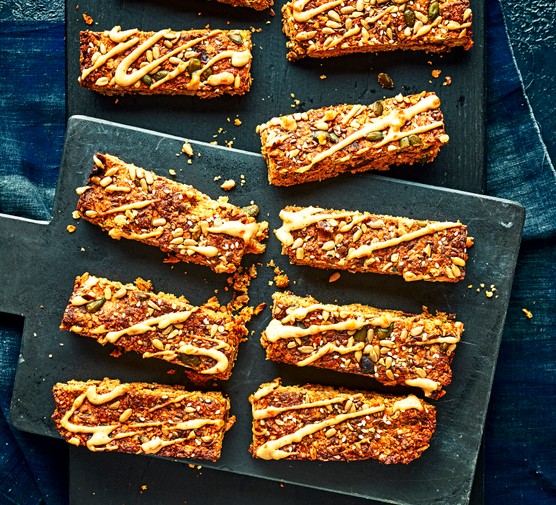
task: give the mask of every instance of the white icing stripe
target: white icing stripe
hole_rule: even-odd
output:
[[[359,411],[338,415],[327,420],[307,425],[288,435],[266,442],[256,449],[256,453],[257,457],[267,460],[277,460],[289,457],[292,453],[280,449],[294,443],[299,443],[305,437],[329,427],[351,419],[377,413],[385,410],[384,404]]]

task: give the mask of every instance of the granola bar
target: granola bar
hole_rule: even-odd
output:
[[[250,398],[253,416],[253,441],[249,450],[254,457],[269,460],[289,459],[294,460],[349,461],[375,459],[385,464],[409,463],[419,457],[428,447],[436,426],[436,411],[434,407],[414,396],[393,396],[361,391],[338,390],[318,385],[292,386],[282,386],[279,378],[270,383],[263,384]]]
[[[256,10],[264,10],[269,8],[273,6],[275,0],[217,0],[218,2],[229,4],[235,7],[247,7],[252,8]]]
[[[118,26],[102,32],[84,31],[80,33],[80,76],[78,80],[82,86],[106,95],[137,94],[170,94],[193,95],[203,98],[213,98],[224,94],[242,95],[249,91],[252,79],[250,72],[252,53],[251,33],[247,30],[202,30],[176,31],[165,29],[155,32],[144,32],[134,28],[123,31]]]
[[[473,239],[467,236],[467,227],[458,221],[454,222],[429,221],[373,214],[366,212],[339,210],[326,210],[321,208],[288,206],[279,213],[284,224],[274,232],[282,244],[282,254],[288,255],[291,263],[321,268],[396,275],[402,276],[405,281],[423,280],[427,281],[456,282],[464,279],[467,257],[467,248],[472,246]]]
[[[287,3],[282,7],[283,21],[283,30],[288,39],[286,46],[288,50],[287,57],[291,61],[306,57],[321,58],[363,52],[377,52],[397,50],[422,50],[430,52],[444,52],[456,47],[462,47],[467,50],[473,46],[472,31],[472,13],[469,0],[382,0],[378,1],[362,0],[295,0]]]
[[[76,278],[73,291],[63,315],[60,329],[93,338],[103,345],[110,343],[125,351],[131,351],[141,354],[143,358],[156,358],[184,368],[186,374],[194,383],[202,383],[215,379],[229,379],[238,353],[238,347],[249,332],[245,326],[251,316],[242,313],[234,314],[227,306],[220,306],[216,298],[199,307],[191,305],[185,298],[163,293],[153,293],[150,283],[140,280],[133,284],[122,284],[86,273]]]
[[[244,254],[261,254],[266,247],[260,242],[267,237],[267,222],[258,222],[245,210],[221,200],[213,200],[191,186],[176,182],[125,162],[111,155],[97,153],[94,158],[94,165],[86,186],[76,190],[80,196],[77,206],[77,211],[81,217],[105,230],[115,239],[126,238],[155,246],[170,255],[171,260],[202,264],[219,273],[231,273],[237,270]]]
[[[352,173],[373,170],[386,170],[397,165],[431,162],[436,157],[441,147],[450,140],[445,131],[443,115],[440,109],[440,99],[431,91],[407,96],[399,95],[393,98],[378,101],[370,105],[338,105],[274,118],[256,128],[261,137],[262,153],[268,166],[268,179],[272,185],[287,186],[330,178],[347,172]]]
[[[174,458],[192,458],[216,461],[220,456],[224,434],[233,425],[235,418],[229,414],[230,401],[219,392],[186,392],[183,387],[144,383],[122,383],[118,380],[105,379],[84,381],[72,380],[66,383],[58,383],[52,388],[56,407],[52,417],[58,431],[67,442],[73,445],[86,447],[93,452],[113,451],[137,454],[152,454]]]
[[[303,367],[310,366],[330,369],[340,372],[370,376],[387,386],[404,385],[421,388],[427,397],[438,399],[446,393],[442,388],[450,383],[452,378],[451,364],[457,344],[463,331],[463,324],[447,314],[439,313],[432,315],[425,310],[422,314],[408,314],[400,311],[386,310],[358,304],[343,305],[323,304],[310,296],[301,297],[288,293],[274,293],[273,318],[262,335],[261,343],[266,350],[267,359]]]

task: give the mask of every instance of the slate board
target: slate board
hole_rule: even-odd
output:
[[[181,372],[168,376],[168,364],[127,354],[118,359],[109,357],[111,349],[57,328],[75,277],[85,271],[128,283],[138,276],[153,280],[156,289],[186,296],[192,303],[200,304],[218,290],[223,302],[225,278],[196,265],[163,265],[163,254],[145,245],[127,241],[115,241],[87,222],[78,222],[76,233],[68,234],[66,226],[75,222],[71,215],[77,200],[75,188],[84,184],[91,167],[92,154],[100,150],[165,175],[174,168],[180,181],[189,183],[213,197],[223,194],[213,176],[239,180],[244,173],[247,182],[229,194],[231,202],[243,206],[254,200],[261,208],[260,218],[268,219],[272,230],[279,226],[278,211],[287,204],[317,205],[436,220],[461,219],[477,242],[471,250],[467,278],[456,285],[440,283],[406,283],[399,277],[343,273],[336,283],[327,282],[331,272],[289,265],[274,237],[269,238],[266,254],[248,260],[262,262],[251,292],[253,302],[271,302],[273,271],[265,265],[272,259],[289,274],[295,294],[315,294],[321,302],[356,302],[417,313],[424,304],[430,309],[456,313],[466,328],[453,365],[454,379],[445,397],[438,402],[438,427],[429,450],[411,465],[385,466],[373,461],[345,464],[254,460],[246,453],[250,442],[250,407],[246,399],[261,383],[280,375],[286,384],[312,382],[383,391],[387,390],[370,379],[315,369],[303,369],[266,362],[258,338],[271,317],[268,309],[250,324],[253,335],[242,347],[232,378],[220,388],[230,396],[238,422],[226,437],[222,458],[218,463],[202,463],[206,467],[395,503],[468,503],[522,231],[524,209],[512,202],[372,175],[344,176],[329,181],[290,188],[268,187],[264,162],[260,155],[193,142],[194,151],[201,154],[190,166],[180,152],[183,139],[89,118],[75,117],[69,121],[53,220],[47,225],[3,216],[0,220],[0,257],[5,258],[1,272],[5,288],[0,296],[0,310],[25,316],[21,353],[10,416],[16,428],[50,436],[58,436],[50,419],[53,407],[50,389],[55,382],[76,378],[115,377],[125,381],[133,380],[188,384]],[[493,298],[487,298],[479,283],[496,287]],[[20,270],[11,270],[17,259]]]
[[[292,64],[286,60],[285,36],[281,32],[281,7],[286,1],[276,0],[275,14],[231,7],[213,1],[155,0],[86,0],[75,7],[76,2],[66,2],[67,42],[67,93],[68,115],[82,114],[207,142],[217,141],[221,145],[233,140],[233,147],[253,152],[260,152],[260,142],[254,127],[276,116],[341,103],[371,103],[380,98],[434,90],[441,99],[447,132],[452,140],[431,165],[392,169],[388,176],[472,192],[485,192],[484,162],[485,78],[485,62],[484,5],[482,1],[472,0],[475,45],[469,52],[458,49],[442,56],[410,51],[381,54],[356,54],[339,58],[317,59],[307,58]],[[138,27],[145,30],[202,28],[208,24],[213,28],[237,28],[261,30],[252,34],[254,44],[252,70],[254,80],[251,91],[245,96],[203,100],[193,97],[146,96],[106,97],[82,88],[78,85],[79,67],[79,30],[106,30],[118,25],[124,29]],[[387,72],[392,78],[396,86],[391,90],[382,89],[377,82],[378,72]],[[90,15],[95,22],[89,26],[83,20],[83,13]],[[430,73],[436,68],[443,71],[436,80]],[[450,86],[443,86],[446,76],[453,78]],[[239,127],[232,125],[236,116],[243,122]],[[295,100],[299,100],[299,106],[292,108]]]

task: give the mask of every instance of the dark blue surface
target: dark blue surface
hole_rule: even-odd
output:
[[[515,200],[527,206],[528,218],[494,384],[485,435],[485,503],[556,504],[556,369],[556,202],[554,170],[541,138],[553,139],[556,131],[554,87],[543,87],[543,79],[553,79],[555,62],[547,57],[541,69],[526,58],[522,51],[516,55],[526,78],[526,93],[529,88],[535,91],[531,101],[536,117],[542,120],[539,131],[534,117],[530,116],[528,97],[524,90],[507,41],[498,0],[488,0],[488,73],[487,186],[489,194]],[[0,1],[0,187],[0,212],[39,219],[49,219],[66,122],[64,89],[64,25],[51,6],[44,7],[42,2]],[[0,401],[1,409],[0,427],[0,503],[47,503],[64,504],[67,500],[67,447],[59,441],[43,439],[16,432],[5,422],[18,354],[21,320],[3,315],[0,320]],[[531,32],[542,21],[543,32],[554,34],[556,24],[553,0],[531,2],[541,10],[531,11],[529,6],[525,26],[519,24],[522,2],[503,2],[509,28],[518,33],[514,47],[530,49],[532,54],[553,54],[555,39],[548,37],[524,43],[520,28]],[[309,494],[288,490],[282,498],[304,502]],[[33,17],[33,3],[43,16]],[[534,318],[526,318],[522,308],[530,310]],[[237,499],[242,495],[229,492],[230,500]],[[237,491],[248,496],[248,490],[240,487]],[[530,77],[532,69],[537,73],[533,82]],[[540,101],[539,85],[544,93]]]

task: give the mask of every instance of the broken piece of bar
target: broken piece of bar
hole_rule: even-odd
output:
[[[137,454],[152,454],[174,458],[191,458],[215,461],[220,457],[225,432],[234,424],[236,418],[230,415],[230,404],[228,399],[218,392],[190,392],[178,385],[173,386],[147,383],[122,383],[118,380],[105,379],[83,381],[71,380],[66,383],[58,383],[52,388],[56,407],[52,416],[58,431],[69,444],[85,447],[94,452],[113,451]]]
[[[375,459],[385,464],[409,463],[419,457],[428,447],[436,426],[436,411],[434,407],[414,396],[393,396],[361,391],[338,390],[320,385],[282,386],[279,378],[270,383],[263,384],[249,399],[252,405],[253,423],[253,441],[249,450],[254,457],[267,460],[286,459],[293,460],[348,461]]]
[[[221,3],[225,3],[231,5],[235,7],[246,7],[251,8],[257,10],[264,10],[273,6],[275,0],[216,0]]]
[[[274,118],[256,128],[261,138],[262,152],[268,167],[268,178],[271,185],[286,186],[327,179],[345,173],[352,173],[373,170],[387,170],[393,166],[430,162],[437,156],[441,147],[450,140],[445,131],[443,114],[440,109],[440,99],[432,91],[413,95],[405,96],[400,95],[368,105],[349,105],[345,104],[302,112]]]
[[[288,50],[287,58],[292,61],[305,57],[321,58],[366,52],[379,52],[397,50],[420,50],[430,52],[444,52],[456,47],[462,47],[467,50],[473,46],[472,29],[472,13],[469,0],[382,0],[378,1],[358,0],[294,0],[285,4],[282,9],[283,30],[288,39],[286,46]]]
[[[94,164],[86,186],[76,190],[80,196],[77,206],[77,211],[81,217],[107,231],[113,239],[127,238],[155,246],[169,254],[171,259],[205,265],[219,273],[234,273],[239,266],[244,254],[261,254],[266,248],[261,242],[268,236],[268,223],[258,222],[245,210],[221,200],[214,200],[191,186],[176,182],[125,162],[114,156],[97,153],[94,158]]]
[[[226,306],[221,306],[215,298],[200,307],[191,305],[185,298],[163,293],[153,293],[149,282],[137,280],[136,285],[119,283],[85,273],[76,278],[73,291],[63,315],[60,329],[93,338],[103,345],[110,343],[125,351],[132,351],[140,354],[145,358],[157,358],[184,368],[186,374],[193,383],[203,383],[215,379],[227,380],[230,376],[237,356],[239,345],[248,333],[246,326],[251,314],[234,313]]]
[[[213,98],[224,94],[242,95],[249,91],[252,80],[250,71],[252,55],[251,33],[247,30],[200,30],[176,31],[165,29],[155,32],[144,32],[134,28],[123,31],[118,26],[102,32],[84,31],[80,33],[80,75],[79,82],[82,86],[106,95],[137,94],[169,94],[193,95],[203,98]]]
[[[261,343],[266,350],[267,359],[303,367],[310,366],[331,369],[338,372],[367,375],[388,386],[405,385],[421,388],[427,397],[437,399],[446,394],[442,387],[450,384],[452,377],[451,364],[457,344],[464,329],[462,323],[444,313],[430,314],[426,311],[421,314],[410,314],[399,311],[381,309],[359,304],[342,305],[324,304],[310,296],[300,297],[290,293],[277,292],[273,296],[272,320],[262,334]]]
[[[336,269],[360,272],[400,275],[406,281],[416,281],[457,282],[464,279],[467,259],[467,248],[473,244],[473,239],[467,235],[467,226],[459,222],[442,222],[372,214],[366,212],[339,210],[326,210],[321,208],[288,206],[279,213],[284,224],[274,232],[282,244],[282,254],[288,255],[291,263],[326,269]]]

